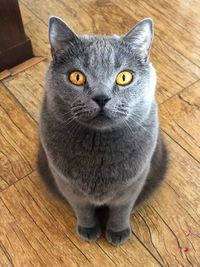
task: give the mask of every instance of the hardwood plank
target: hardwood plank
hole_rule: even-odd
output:
[[[5,219],[0,221],[0,240],[12,259],[14,266],[30,266],[30,262],[34,263],[34,266],[116,266],[134,266],[138,267],[147,265],[150,266],[160,266],[158,263],[135,238],[131,246],[129,245],[124,251],[123,246],[116,248],[105,242],[103,238],[96,244],[91,244],[81,240],[77,236],[75,232],[75,219],[72,210],[68,206],[58,202],[48,195],[40,181],[36,172],[35,172],[23,179],[0,194],[1,199],[0,204],[1,205],[0,212],[5,215],[0,217]],[[26,265],[22,265],[25,261]]]
[[[158,1],[158,7],[160,2],[162,6],[162,11],[157,7],[157,3],[151,1],[151,5],[147,0],[136,1],[138,0],[124,0],[122,5],[120,0],[112,1],[124,10],[128,14],[135,17],[138,20],[145,17],[151,17],[154,19],[156,27],[156,33],[159,37],[185,57],[196,65],[200,66],[200,47],[199,36],[197,33],[195,26],[192,31],[188,29],[187,18],[189,17],[193,22],[190,26],[192,29],[192,25],[198,23],[199,18],[196,16],[190,17],[190,10],[195,10],[198,12],[200,6],[199,1],[191,1],[189,6],[187,1],[183,5],[181,1],[173,1],[174,5],[174,15],[170,15],[166,14],[165,9],[167,7],[166,2],[161,3],[161,1]],[[182,23],[177,22],[179,17],[178,12],[183,8],[182,14],[184,14],[183,18],[181,19]],[[190,6],[190,8],[187,7]]]
[[[31,67],[32,66],[37,64],[45,59],[44,57],[34,57],[30,59],[15,67],[10,70],[12,76],[13,76]]]
[[[199,246],[200,238],[199,233],[200,201],[199,190],[200,184],[199,179],[200,167],[198,163],[169,137],[165,134],[165,138],[170,154],[170,159],[168,172],[166,181],[163,185],[158,193],[148,202],[146,206],[138,211],[133,217],[133,228],[135,233],[138,237],[147,247],[161,262],[165,266],[198,266],[200,255]]]
[[[0,221],[1,228],[0,231],[0,239],[6,251],[10,256],[12,259],[14,266],[18,267],[25,266],[32,266],[33,263],[37,265],[34,266],[45,266],[37,253],[26,238],[20,228],[16,225],[15,220],[15,219],[9,210],[3,202],[4,201],[0,200],[0,214],[4,216],[2,216],[3,220]],[[15,257],[16,256],[18,252],[20,256],[16,257]]]
[[[199,151],[200,145],[200,139],[199,135],[200,129],[199,119],[200,115],[200,92],[199,88],[200,86],[200,82],[198,82],[185,89],[179,94],[175,96],[168,100],[160,106],[160,110],[161,128],[170,136],[175,140],[195,158],[200,162],[200,155]]]
[[[0,133],[0,190],[4,189],[8,186],[25,176],[31,172],[35,166],[35,154],[37,139],[37,126],[29,116],[24,111],[20,105],[16,103],[12,96],[7,92],[4,86],[0,83],[0,126],[1,124]]]
[[[193,64],[187,59],[169,46],[159,37],[155,36],[154,41],[154,43],[152,49],[152,61],[158,72],[158,76],[159,78],[160,74],[165,75],[168,79],[170,78],[177,84],[178,84],[183,87],[186,87],[190,85],[194,82],[198,80],[200,76],[200,68]],[[174,83],[175,88],[171,93],[171,96],[179,91],[175,89],[176,87]]]
[[[30,37],[32,44],[34,55],[35,56],[39,57],[43,57],[50,56],[50,47],[48,41],[48,28],[46,24],[41,20],[38,18],[37,14],[34,14],[30,9],[28,5],[27,6],[20,1],[20,9],[23,21],[26,34]]]
[[[1,72],[0,73],[0,81],[4,79],[9,76],[10,76],[10,71],[6,69],[7,70],[5,70]]]
[[[24,25],[28,23],[34,19],[35,19],[35,16],[23,3],[19,2],[19,5],[22,18],[23,22]]]
[[[36,18],[34,20],[30,22],[25,25],[25,30],[27,34],[31,40],[34,54],[35,56],[50,57],[50,46],[48,42],[48,27],[40,19]]]
[[[13,267],[13,265],[11,261],[10,260],[10,255],[8,255],[8,254],[5,250],[5,249],[2,245],[1,243],[0,246],[0,263],[1,263],[3,267]]]
[[[157,87],[156,94],[158,103],[160,104],[167,100],[167,99],[171,97],[178,92],[182,90],[183,87],[178,85],[175,81],[166,76],[167,75],[161,72],[162,71],[157,71]],[[172,88],[174,89],[171,89]]]
[[[49,15],[56,14],[60,16],[72,27],[79,33],[86,34],[84,33],[91,34],[123,34],[131,28],[135,21],[142,18],[137,16],[133,13],[124,11],[121,6],[119,7],[110,1],[97,1],[91,0],[86,2],[80,0],[75,2],[73,1],[69,1],[65,3],[62,2],[56,3],[56,12],[55,14],[54,1],[47,0],[49,7],[47,11],[46,5],[39,5],[31,0],[22,0],[25,4],[29,6],[32,11],[40,16],[43,21],[47,24]],[[164,41],[156,36],[155,39],[152,52],[152,60],[158,72],[159,81],[158,94],[158,101],[161,103],[169,97],[175,94],[187,86],[199,79],[200,75],[200,68],[198,67],[172,48]],[[33,38],[37,34],[41,40],[47,43],[47,28],[45,29],[39,34],[38,29],[42,30],[43,25],[39,27],[32,22],[30,33],[34,32]],[[173,85],[166,88],[165,82],[163,80],[167,81]],[[36,31],[31,28],[36,28]],[[33,49],[34,47],[34,40],[33,42]],[[132,3],[131,7],[133,7]]]
[[[198,0],[190,0],[190,2],[178,0],[171,0],[170,2],[166,0],[161,0],[163,1],[158,1],[156,4],[156,11],[159,13],[163,13],[161,14],[170,19],[172,25],[173,24],[177,24],[183,28],[192,35],[196,35],[197,38],[199,38],[200,30],[200,20],[198,15],[200,11],[200,4]],[[155,3],[153,0],[147,1],[144,0],[144,2],[147,2],[150,6],[155,8]]]
[[[41,57],[34,57],[30,59],[25,61],[22,63],[8,70],[6,70],[2,72],[0,72],[0,81],[10,76],[13,76],[23,71],[32,66],[37,64],[42,61],[46,59],[47,58]]]
[[[39,108],[42,97],[44,90],[44,77],[47,66],[47,61],[45,60],[36,65],[33,66],[23,72],[22,72],[18,74],[14,76],[16,77],[10,77],[6,79],[3,81],[6,86],[15,96],[19,101],[26,109],[37,122],[38,120],[39,112]]]

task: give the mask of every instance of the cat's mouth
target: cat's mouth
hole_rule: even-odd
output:
[[[101,120],[105,119],[109,119],[110,121],[110,118],[106,113],[104,110],[102,110],[98,112],[98,114],[93,117],[93,121],[95,119],[103,119]]]
[[[87,127],[92,128],[99,130],[106,130],[112,128],[110,127],[114,127],[117,125],[121,125],[119,124],[123,123],[123,119],[112,117],[112,114],[110,114],[104,111],[99,111],[98,113],[93,116],[89,118],[90,117],[85,118],[81,118],[78,120],[80,124],[81,124]]]
[[[112,112],[110,115],[110,112],[105,110],[99,110],[98,113],[94,114],[93,116],[89,118],[89,115],[88,117],[83,119],[83,118],[79,120],[80,123],[86,125],[90,127],[93,127],[97,129],[101,129],[102,130],[107,129],[114,125],[119,123],[120,122],[119,118],[118,120],[114,117],[112,116]]]

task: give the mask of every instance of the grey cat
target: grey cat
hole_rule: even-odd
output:
[[[123,36],[77,36],[63,21],[56,17],[51,17],[49,23],[49,38],[53,57],[46,75],[46,88],[43,100],[40,119],[40,145],[38,159],[39,170],[46,183],[70,203],[77,216],[77,231],[81,238],[90,241],[96,241],[101,234],[102,226],[96,212],[99,207],[108,207],[108,218],[106,222],[106,236],[108,241],[115,245],[124,243],[131,237],[130,216],[132,209],[139,205],[151,195],[164,179],[167,163],[167,153],[159,131],[159,124],[157,106],[155,98],[156,78],[156,73],[152,65],[149,61],[149,55],[153,37],[153,24],[151,19],[144,19]]]

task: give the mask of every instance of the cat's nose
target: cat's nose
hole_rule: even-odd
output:
[[[92,98],[93,100],[94,101],[98,104],[100,108],[103,108],[106,104],[111,98],[106,95],[97,95]]]

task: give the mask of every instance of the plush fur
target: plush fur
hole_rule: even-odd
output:
[[[43,100],[40,121],[40,136],[41,142],[39,150],[38,164],[41,175],[52,190],[70,203],[77,216],[77,232],[85,240],[94,241],[101,235],[101,225],[95,210],[99,207],[106,206],[109,211],[106,226],[106,234],[108,241],[114,244],[121,244],[130,238],[131,230],[129,221],[132,210],[135,206],[141,204],[158,186],[162,182],[166,168],[166,150],[159,132],[159,124],[157,106],[155,98],[156,76],[155,70],[149,60],[149,53],[153,36],[153,28],[151,19],[143,20],[124,36],[78,36],[60,19],[52,17],[49,24],[49,37],[53,58],[46,75],[46,89]],[[133,82],[125,86],[118,86],[115,81],[117,74],[124,70],[130,70],[134,76]],[[73,70],[78,70],[85,74],[87,80],[83,86],[75,86],[69,80],[69,75]],[[106,104],[101,105],[95,99],[106,99]]]

